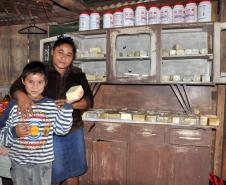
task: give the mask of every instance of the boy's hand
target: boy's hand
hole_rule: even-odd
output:
[[[16,131],[17,137],[25,137],[29,135],[30,133],[30,127],[26,124],[23,123],[21,124],[16,125]]]

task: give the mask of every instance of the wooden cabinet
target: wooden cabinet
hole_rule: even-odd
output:
[[[213,137],[213,133],[211,130],[195,129],[183,129],[171,129],[169,134],[170,134],[169,138],[170,148],[169,155],[171,156],[169,161],[168,168],[169,175],[168,182],[169,185],[177,185],[204,184],[202,185],[208,184],[208,177],[210,172],[212,171],[211,166],[211,156]]]
[[[129,144],[130,148],[130,151],[127,156],[129,160],[128,171],[128,184],[133,185],[150,185],[148,184],[156,185],[167,184],[167,173],[168,160],[169,156],[168,147],[165,143],[165,133],[166,129],[164,126],[156,125],[140,126],[136,126],[132,125],[130,133],[130,140]]]
[[[86,121],[85,126],[85,134],[87,150],[87,157],[89,169],[87,173],[81,177],[81,184],[98,185],[157,185],[184,185],[197,184],[204,185],[208,184],[208,176],[212,169],[211,163],[212,159],[213,140],[215,131],[209,128],[203,128],[179,127],[175,128],[169,125],[136,124],[116,123],[98,122],[94,123]]]
[[[85,130],[87,153],[87,157],[89,170],[85,175],[81,177],[80,182],[83,185],[91,184],[94,185],[124,185],[128,183],[126,183],[127,171],[127,154],[128,144],[126,139],[127,137],[127,130],[123,127],[126,126],[121,124],[101,123],[95,123],[91,124],[86,122],[85,126]]]

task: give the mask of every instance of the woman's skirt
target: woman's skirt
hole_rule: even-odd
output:
[[[79,176],[83,174],[87,171],[87,166],[86,157],[85,146],[83,128],[80,128],[64,136],[60,136],[54,135],[53,139],[54,147],[54,152],[55,158],[53,162],[52,169],[52,184],[58,183],[67,179],[71,177]]]

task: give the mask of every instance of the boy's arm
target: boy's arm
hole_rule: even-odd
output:
[[[58,110],[56,106],[56,111],[55,122],[53,127],[54,131],[55,134],[59,135],[63,135],[67,134],[70,130],[73,122],[73,118],[72,115],[73,109],[71,105],[67,103],[65,103],[64,106],[59,109]]]

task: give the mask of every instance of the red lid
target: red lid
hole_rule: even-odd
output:
[[[181,2],[177,3],[173,6],[182,5],[183,5],[183,3],[179,3]]]
[[[112,14],[112,12],[111,11],[107,11],[102,14]]]
[[[90,14],[99,14],[99,12],[93,11],[94,12],[90,12]]]
[[[165,7],[166,6],[170,7],[170,5],[168,4],[164,4],[160,7]]]
[[[198,2],[210,2],[210,0],[201,0]]]
[[[114,13],[118,12],[122,12],[122,9],[120,7],[118,10],[117,8],[114,12]]]
[[[146,7],[146,5],[142,4],[137,4],[136,8],[137,7],[142,6],[142,7]]]
[[[191,0],[189,1],[185,4],[190,4],[195,3],[196,5],[196,2]]]
[[[154,7],[158,8],[158,6],[156,5],[151,5],[150,8],[154,8]]]
[[[123,8],[123,9],[128,8],[132,9],[132,7],[130,6],[126,6],[124,7]]]
[[[80,15],[83,14],[88,14],[89,16],[89,12],[81,12]]]

